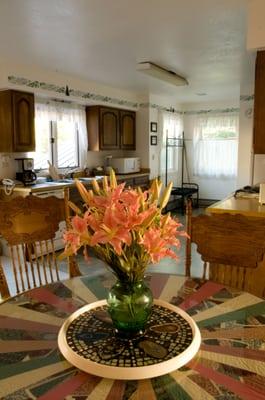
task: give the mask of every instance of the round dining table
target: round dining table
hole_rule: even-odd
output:
[[[54,283],[25,292],[9,299],[0,305],[0,398],[11,400],[41,399],[94,400],[153,400],[157,399],[236,400],[265,400],[265,301],[249,293],[238,291],[214,282],[175,275],[153,273],[147,276],[154,298],[163,300],[180,308],[189,314],[198,326],[201,334],[201,346],[195,357],[185,365],[167,374],[147,379],[132,380],[103,378],[80,370],[69,363],[60,352],[57,341],[59,330],[66,319],[79,308],[106,297],[109,289],[113,283],[112,275],[107,273],[96,276],[84,276]]]

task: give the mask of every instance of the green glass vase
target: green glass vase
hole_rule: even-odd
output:
[[[109,314],[112,320],[115,331],[118,336],[126,338],[130,338],[139,335],[143,333],[149,317],[150,316],[153,302],[153,296],[150,289],[144,280],[133,282],[123,281],[117,280],[110,290],[107,301]]]

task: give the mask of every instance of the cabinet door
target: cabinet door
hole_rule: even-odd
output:
[[[265,89],[264,91],[265,85],[265,51],[258,51],[256,61],[255,86],[254,111],[254,125],[253,148],[254,154],[265,154]]]
[[[121,147],[122,149],[135,150],[136,146],[135,122],[136,118],[135,117],[135,112],[132,111],[120,110],[120,129],[121,143]]]
[[[0,91],[0,147],[0,152],[13,152],[13,132],[12,109],[12,99],[10,89],[5,91]]]
[[[148,189],[149,187],[149,175],[147,175],[145,176],[135,177],[134,180],[134,186],[139,186],[144,189]]]
[[[125,182],[125,184],[126,188],[130,187],[134,187],[134,179],[132,178],[127,178],[122,181]]]
[[[35,141],[34,118],[34,95],[30,93],[22,93],[24,92],[13,91],[12,94],[13,121],[13,129],[14,147],[14,151],[20,152],[27,151],[35,151]]]
[[[100,127],[99,131],[100,147],[101,150],[115,149],[119,149],[120,145],[119,134],[119,111],[113,108],[101,107],[100,110]]]

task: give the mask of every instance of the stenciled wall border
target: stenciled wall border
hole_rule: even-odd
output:
[[[199,110],[193,110],[185,111],[184,114],[187,115],[197,115],[204,114],[219,113],[217,114],[224,113],[239,113],[240,110],[241,109],[232,107],[232,108],[219,109],[215,109]]]
[[[250,95],[240,95],[240,101],[250,101],[254,100],[254,94]]]
[[[185,111],[177,110],[172,107],[168,107],[159,105],[154,103],[147,102],[145,103],[139,103],[138,106],[140,108],[151,108],[156,109],[160,111],[166,111],[174,113],[181,115],[185,113]]]
[[[69,88],[68,91],[70,96],[78,98],[94,100],[95,101],[100,101],[109,104],[116,105],[120,105],[128,107],[136,108],[152,108],[161,111],[166,111],[178,114],[179,115],[195,115],[215,113],[232,113],[239,112],[239,108],[212,109],[192,110],[177,110],[172,107],[168,107],[149,102],[143,103],[139,103],[127,100],[119,99],[114,97],[106,96],[90,92],[83,91]],[[45,90],[56,93],[65,94],[66,88],[65,86],[59,86],[55,84],[45,82],[36,80],[31,80],[27,78],[10,75],[8,77],[8,81],[13,84],[33,88],[37,88]],[[254,99],[254,95],[240,95],[240,101],[251,101]]]
[[[130,101],[102,95],[90,92],[80,91],[82,90],[77,90],[68,88],[69,96],[74,97],[85,99],[89,99],[97,101],[101,101],[110,104],[120,105],[130,107],[137,108],[139,103]],[[34,80],[35,81],[22,77],[8,76],[8,81],[13,84],[34,88],[38,88],[56,93],[64,94],[66,90],[66,86],[59,86],[55,84],[47,83],[42,81]]]

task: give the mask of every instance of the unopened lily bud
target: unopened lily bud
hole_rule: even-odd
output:
[[[167,204],[169,200],[173,184],[171,181],[165,190],[162,196],[160,204],[160,209],[163,209]]]
[[[110,185],[112,189],[115,189],[117,186],[117,182],[115,173],[113,169],[111,169],[110,174]]]
[[[103,179],[103,189],[107,194],[108,190],[108,181],[107,176],[104,176]]]
[[[82,212],[73,202],[69,201],[68,200],[68,204],[71,209],[77,214],[79,215],[83,213]]]
[[[94,180],[93,178],[92,183],[93,191],[97,194],[101,193],[100,192],[100,188],[95,178]]]
[[[85,203],[88,203],[89,204],[90,197],[86,189],[82,183],[77,179],[75,179],[75,183],[80,194]]]
[[[161,182],[156,179],[155,192],[155,200],[159,200],[157,199],[159,198],[162,186],[162,182]]]
[[[162,185],[162,184],[158,179],[154,179],[151,186],[150,193],[151,191],[151,195],[150,199],[151,203],[152,203],[158,200],[158,198],[159,198]]]

